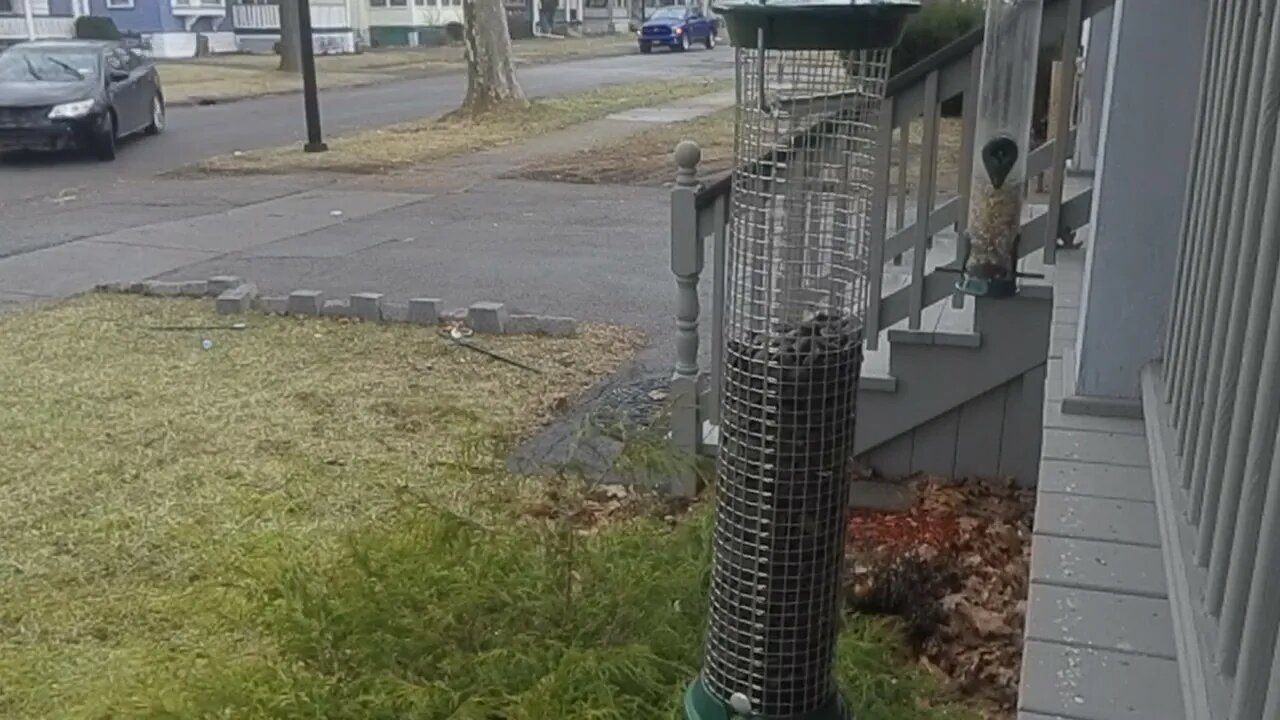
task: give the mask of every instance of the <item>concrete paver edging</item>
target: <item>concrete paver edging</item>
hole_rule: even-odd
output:
[[[220,314],[238,314],[253,311],[268,314],[321,317],[341,317],[369,322],[402,323],[430,326],[459,322],[477,333],[498,335],[531,334],[555,337],[571,337],[577,335],[577,320],[569,317],[511,313],[505,303],[486,301],[474,303],[467,309],[444,311],[438,298],[414,298],[405,303],[386,301],[384,294],[373,292],[352,293],[347,299],[326,299],[322,290],[298,289],[285,296],[260,296],[257,286],[237,276],[216,276],[203,280],[110,283],[97,286],[96,291],[163,297],[214,298],[216,311]]]

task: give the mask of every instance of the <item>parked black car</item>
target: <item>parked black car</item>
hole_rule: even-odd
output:
[[[139,132],[157,134],[165,128],[165,105],[158,73],[152,62],[118,42],[91,40],[51,40],[19,43],[0,54],[0,151],[16,149],[53,150],[68,148],[86,149],[102,160],[114,160],[118,139]]]

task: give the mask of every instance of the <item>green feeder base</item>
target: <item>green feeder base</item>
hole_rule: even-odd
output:
[[[1017,280],[1004,278],[981,278],[962,273],[961,278],[956,284],[956,288],[959,292],[977,297],[1006,298],[1015,296],[1018,292]]]
[[[706,688],[703,678],[699,677],[687,690],[684,700],[684,720],[771,720],[765,716],[752,713],[741,714],[728,704],[719,700]],[[852,716],[843,698],[837,695],[828,705],[806,714],[798,716],[788,716],[785,720],[851,720]]]

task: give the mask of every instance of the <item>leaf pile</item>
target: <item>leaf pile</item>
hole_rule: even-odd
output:
[[[948,677],[959,692],[982,707],[989,718],[1011,718],[1015,716],[1028,578],[1033,494],[1006,483],[925,478],[919,482],[916,504],[905,513],[854,512],[849,520],[850,604],[860,612],[893,615],[903,620],[907,637],[923,666]]]

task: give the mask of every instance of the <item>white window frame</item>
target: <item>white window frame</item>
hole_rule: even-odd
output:
[[[135,0],[105,0],[105,7],[109,10],[130,10],[135,8]]]

